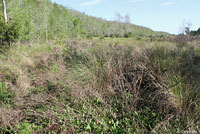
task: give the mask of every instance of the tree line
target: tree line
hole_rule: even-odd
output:
[[[195,36],[199,36],[200,34],[200,28],[197,28],[199,29],[195,31],[195,30],[190,31],[190,35]]]
[[[1,17],[0,24],[1,25],[0,32],[0,38],[1,42],[6,41],[10,42],[18,40],[25,41],[30,40],[47,41],[53,39],[71,37],[122,37],[126,38],[136,36],[145,36],[165,34],[163,33],[155,32],[148,28],[131,24],[129,15],[125,15],[123,18],[118,12],[117,19],[113,21],[108,21],[104,19],[86,15],[85,13],[81,13],[75,10],[53,3],[49,0],[6,0],[6,4],[4,4],[5,0],[0,3],[0,19]],[[7,18],[3,19],[3,13],[7,10]],[[5,11],[5,5],[6,5],[7,9]]]

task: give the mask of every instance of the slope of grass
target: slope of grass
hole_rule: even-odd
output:
[[[199,87],[200,79],[200,59],[199,46],[187,45],[181,46],[171,43],[151,42],[151,44],[145,44],[145,41],[122,40],[118,39],[114,40],[107,39],[103,40],[93,39],[95,40],[81,40],[54,42],[47,44],[34,44],[30,46],[26,45],[18,46],[1,55],[0,62],[0,133],[20,133],[24,134],[29,133],[92,133],[96,134],[107,133],[113,134],[164,133],[181,133],[191,131],[199,133],[200,109],[200,91]]]

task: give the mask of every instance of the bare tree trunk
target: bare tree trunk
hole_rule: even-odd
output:
[[[7,19],[6,6],[5,0],[2,0],[3,6],[4,18],[6,23],[7,23]]]

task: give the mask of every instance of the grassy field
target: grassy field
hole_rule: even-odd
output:
[[[160,133],[175,134],[191,132],[200,133],[200,44],[186,43],[182,44],[173,42],[159,41],[148,38],[120,39],[104,38],[105,39],[95,38],[93,39],[71,39],[59,41],[52,41],[48,43],[39,43],[18,45],[5,52],[0,55],[0,134],[9,133],[19,133],[24,134],[35,133],[88,134],[86,133],[97,134],[155,134]]]

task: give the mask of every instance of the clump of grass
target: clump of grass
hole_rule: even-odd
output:
[[[176,106],[176,111],[173,115],[172,117],[168,117],[166,121],[164,121],[158,125],[160,128],[167,131],[162,131],[160,132],[165,133],[168,131],[177,132],[187,130],[191,127],[194,129],[193,127],[197,127],[199,124],[195,121],[199,120],[199,113],[198,115],[199,107],[199,88],[198,90],[199,72],[195,70],[200,67],[199,66],[198,62],[194,62],[199,58],[199,54],[195,52],[193,47],[189,46],[185,45],[187,46],[183,46],[180,50],[180,46],[177,46],[177,48],[171,49],[171,51],[169,47],[158,47],[153,51],[149,53],[151,58],[151,61],[155,70],[159,72],[159,74],[164,81],[164,83],[166,86],[169,92],[173,97],[172,101]],[[171,124],[175,123],[174,126]],[[197,128],[195,131],[198,132]],[[194,121],[196,123],[191,123]],[[161,54],[158,52],[162,52]],[[160,65],[165,65],[163,66]]]
[[[96,47],[90,51],[81,55],[87,55],[87,62],[81,63],[81,58],[77,58],[74,64],[75,68],[72,67],[73,73],[84,79],[86,77],[93,78],[93,81],[87,81],[88,86],[92,86],[93,91],[95,92],[89,91],[98,97],[104,104],[112,109],[111,115],[116,115],[116,118],[121,119],[125,114],[129,120],[136,118],[132,113],[142,110],[146,108],[151,110],[150,111],[155,114],[152,115],[148,112],[143,111],[144,117],[143,121],[148,120],[146,124],[144,122],[138,125],[138,128],[143,132],[152,132],[164,121],[169,122],[175,120],[176,117],[186,122],[192,118],[193,122],[197,116],[198,118],[199,104],[194,106],[193,104],[199,102],[199,97],[196,92],[200,93],[195,89],[196,85],[190,83],[188,77],[190,73],[185,73],[185,60],[189,57],[198,57],[198,55],[188,47],[174,49],[164,46],[159,46],[136,52],[133,47],[123,47],[119,46],[114,48],[107,46],[102,47]],[[172,124],[168,129],[169,131],[174,130]],[[188,124],[186,123],[185,127],[180,127],[179,129],[187,128]],[[190,118],[184,118],[185,114]],[[195,116],[192,116],[191,113],[195,113]],[[187,66],[188,70],[192,68]],[[192,77],[196,75],[192,73]],[[88,74],[86,75],[78,75],[80,74]],[[126,130],[129,128],[122,128]],[[195,123],[194,125],[199,125]],[[78,49],[77,53],[79,53]]]
[[[1,105],[10,104],[13,102],[12,100],[14,96],[14,94],[12,92],[8,91],[7,83],[5,82],[0,82],[0,103]]]

